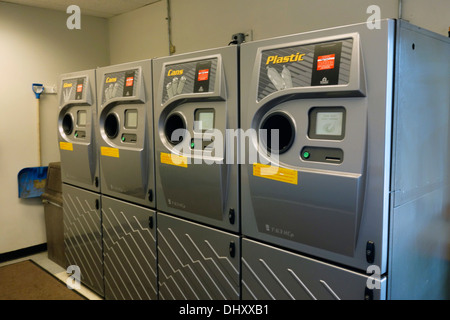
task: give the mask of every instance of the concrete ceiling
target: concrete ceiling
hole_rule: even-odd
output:
[[[68,6],[73,5],[79,6],[82,15],[89,15],[99,17],[108,18],[140,8],[149,4],[157,2],[162,0],[6,0],[1,2],[5,2],[43,8],[57,10],[66,12]]]

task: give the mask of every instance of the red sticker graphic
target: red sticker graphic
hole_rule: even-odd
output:
[[[202,69],[204,70],[199,70],[198,75],[198,81],[203,81],[208,80],[209,74],[209,69]]]
[[[79,93],[83,91],[83,84],[79,84],[78,83],[76,92]]]
[[[323,70],[334,69],[335,63],[335,54],[329,54],[331,55],[327,55],[319,56],[317,60],[317,69],[318,71]]]
[[[126,85],[125,83],[126,87],[128,87],[133,86],[134,78],[135,77],[127,77],[126,80]]]

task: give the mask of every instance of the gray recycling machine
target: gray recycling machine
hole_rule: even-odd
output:
[[[103,263],[100,200],[100,177],[98,151],[96,138],[97,124],[96,74],[95,70],[88,70],[65,74],[60,76],[60,85],[58,123],[58,138],[61,162],[61,174],[62,182],[64,235],[65,253],[68,266],[78,266],[81,282],[99,294],[103,296]]]
[[[246,148],[246,161],[242,168],[242,299],[437,299],[449,296],[449,260],[445,253],[448,242],[449,179],[450,39],[424,30],[403,21],[382,20],[379,28],[371,28],[365,23],[246,43],[241,46],[241,127],[249,138]]]
[[[238,52],[236,46],[226,47],[154,59],[154,112],[155,151],[158,222],[158,277],[160,299],[240,299],[240,253],[239,178],[237,160],[237,142],[227,148],[226,144],[232,140],[226,137],[227,129],[235,133],[238,126]]]
[[[156,265],[156,237],[155,192],[153,141],[152,68],[151,59],[98,68],[97,72],[98,104],[99,108],[98,117],[99,156],[101,171],[101,202],[103,237],[105,298],[109,300],[157,300]]]

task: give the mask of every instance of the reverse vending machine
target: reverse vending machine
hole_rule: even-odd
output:
[[[102,177],[101,181],[102,193],[101,202],[103,234],[105,299],[157,299],[156,266],[156,227],[155,202],[155,189],[153,143],[152,68],[150,59],[133,62],[100,68],[97,70],[98,104],[98,138],[100,165]]]
[[[382,20],[379,28],[370,28],[365,23],[241,44],[241,128],[250,137],[246,146],[246,160],[242,168],[242,299],[436,299],[448,297],[449,258],[445,256],[448,235],[449,181],[449,126],[450,40],[402,21]]]
[[[58,124],[58,135],[61,163],[61,176],[62,176],[64,236],[66,258],[68,266],[76,266],[80,270],[74,274],[80,276],[81,282],[99,294],[103,296],[103,268],[100,199],[100,178],[96,131],[97,127],[96,74],[95,70],[84,71],[65,74],[60,76],[60,86]]]
[[[236,134],[238,127],[238,48],[234,46],[220,48],[154,59],[154,106],[155,152],[158,220],[158,277],[160,299],[236,299],[240,298],[239,281],[240,232],[239,201],[238,141]]]

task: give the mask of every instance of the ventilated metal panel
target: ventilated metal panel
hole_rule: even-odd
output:
[[[81,282],[99,294],[103,296],[103,267],[102,244],[101,216],[100,207],[100,195],[86,190],[63,184],[63,194],[64,234],[65,252],[68,265],[78,266],[80,271]]]
[[[239,299],[240,295],[239,284],[239,260],[240,252],[239,237],[231,234],[173,217],[158,213],[158,264],[159,298],[167,300],[230,300]]]
[[[275,300],[350,300],[379,299],[385,297],[385,280],[378,281],[375,277],[369,279],[369,275],[358,273],[300,255],[248,240],[242,239],[242,299]]]
[[[125,202],[102,196],[102,207],[104,238],[103,236],[104,256],[105,290],[105,298],[113,300],[152,300],[157,299],[156,242],[156,217],[154,211],[149,209]]]

